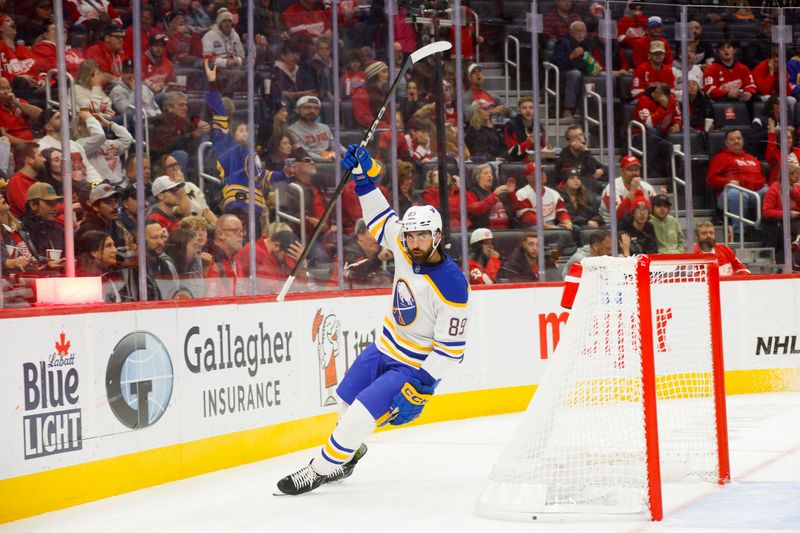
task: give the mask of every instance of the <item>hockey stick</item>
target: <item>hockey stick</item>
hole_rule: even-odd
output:
[[[360,146],[365,147],[370,141],[376,130],[381,119],[389,105],[392,96],[396,90],[399,82],[414,64],[431,55],[445,51],[451,48],[451,43],[446,41],[436,41],[421,48],[412,53],[404,62],[398,74],[391,85],[384,101],[374,120],[361,141]],[[345,173],[334,192],[305,247],[290,275],[285,282],[277,297],[277,301],[283,301],[294,281],[298,271],[302,266],[312,246],[318,237],[336,202],[354,169],[348,169]]]

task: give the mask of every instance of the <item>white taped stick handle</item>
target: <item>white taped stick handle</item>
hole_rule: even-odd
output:
[[[295,279],[295,275],[290,275],[285,282],[281,290],[276,299],[276,301],[280,302],[284,301],[285,297],[292,285]]]

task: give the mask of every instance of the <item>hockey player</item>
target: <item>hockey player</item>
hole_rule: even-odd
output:
[[[306,493],[324,484],[339,481],[349,476],[368,448],[362,443],[376,427],[386,424],[403,425],[416,419],[432,396],[441,379],[464,359],[469,288],[461,269],[441,250],[442,222],[440,214],[432,206],[411,206],[401,221],[373,182],[380,177],[380,167],[364,148],[351,144],[341,163],[346,170],[352,169],[362,209],[370,231],[380,244],[392,250],[396,259],[392,307],[382,321],[380,337],[359,355],[337,389],[342,408],[338,424],[330,437],[308,465],[279,481],[277,487],[281,494],[296,495]]]

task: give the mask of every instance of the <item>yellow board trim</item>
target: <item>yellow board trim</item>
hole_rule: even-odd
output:
[[[337,414],[328,414],[164,447],[8,479],[0,480],[0,524],[148,487],[265,459],[316,446],[326,441],[335,425]],[[420,417],[409,425],[413,425],[518,412],[526,408],[535,390],[534,385],[435,395]],[[800,391],[800,368],[737,370],[726,372],[726,391],[728,395],[755,393]],[[396,426],[386,425],[376,431],[394,430]]]

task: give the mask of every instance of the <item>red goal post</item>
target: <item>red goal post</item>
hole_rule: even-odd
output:
[[[582,260],[583,274],[573,307],[559,344],[517,431],[494,466],[477,506],[480,514],[493,517],[528,520],[598,519],[639,513],[657,521],[663,517],[661,483],[690,476],[725,484],[730,478],[728,453],[718,271],[717,259],[711,254],[638,256],[633,258],[592,257]]]

